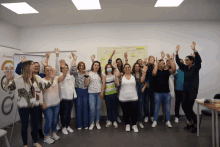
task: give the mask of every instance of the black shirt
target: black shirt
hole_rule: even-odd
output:
[[[153,72],[154,65],[148,65],[147,64],[148,68],[146,75],[146,80],[149,84],[149,88],[152,89],[153,89],[153,81],[152,70]]]
[[[169,78],[170,74],[169,70],[162,70],[164,71],[158,70],[156,76],[153,76],[153,82],[154,80],[153,86],[155,94],[156,93],[166,93],[170,92],[169,87]]]
[[[195,63],[189,70],[188,66],[180,62],[180,60],[178,54],[176,56],[176,63],[178,64],[180,71],[181,69],[184,73],[184,84],[183,91],[189,92],[196,91],[197,91],[198,94],[199,84],[199,71],[201,68],[201,63],[202,61],[200,56],[197,51],[196,53],[195,51]]]

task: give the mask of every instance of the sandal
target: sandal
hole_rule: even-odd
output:
[[[38,143],[34,143],[34,147],[43,147]]]

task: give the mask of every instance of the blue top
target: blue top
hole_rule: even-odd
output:
[[[174,77],[176,80],[176,90],[181,91],[183,91],[184,83],[184,72],[179,69],[177,69],[177,73]]]
[[[18,75],[21,75],[22,63],[21,61],[19,64],[18,63],[15,71]],[[45,76],[45,75],[46,74],[42,73],[37,74],[42,78],[46,77]]]

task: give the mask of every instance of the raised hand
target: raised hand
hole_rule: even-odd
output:
[[[193,51],[195,51],[195,47],[196,45],[195,41],[193,41],[191,47]]]
[[[177,55],[180,48],[180,46],[178,44],[176,47],[176,53]]]
[[[50,55],[50,54],[49,50],[47,54],[46,52],[46,58],[49,59]]]
[[[170,55],[169,54],[165,55],[167,56],[166,60],[170,60]]]
[[[148,69],[148,66],[144,65],[142,71],[144,73],[146,73]]]
[[[43,66],[47,66],[47,63],[46,63],[42,61],[41,62]]]
[[[65,66],[65,61],[66,60],[62,59],[58,62],[60,63],[60,67]]]
[[[191,52],[191,56],[195,58],[195,53],[192,54]]]
[[[117,63],[115,62],[113,62],[113,67],[116,68],[117,68]]]
[[[94,63],[95,57],[95,55],[92,55],[91,58],[91,59]]]
[[[115,49],[112,54],[113,57],[115,53]]]
[[[23,64],[26,60],[27,61],[25,56],[23,56],[21,57],[21,61]]]
[[[60,51],[58,48],[55,48],[54,51],[57,57],[58,55],[59,57]]]
[[[72,57],[72,56],[70,55],[69,57],[71,61]]]
[[[161,54],[161,59],[164,59],[165,55],[164,51],[162,51]]]
[[[148,64],[148,58],[145,58],[144,61],[145,65]]]
[[[156,56],[156,64],[159,64],[159,62]]]
[[[124,54],[125,59],[127,59],[128,56],[126,51]]]
[[[171,59],[174,59],[175,55],[174,52],[171,57]]]
[[[75,55],[74,52],[71,51],[71,54],[74,60]]]

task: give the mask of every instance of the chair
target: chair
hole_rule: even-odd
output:
[[[6,135],[7,133],[8,132],[2,129],[0,129],[0,137],[3,137],[4,135],[7,147],[11,147],[10,146]]]
[[[203,115],[208,116],[212,116],[212,114],[211,110],[201,110],[201,114],[199,127],[200,127],[202,118]],[[214,97],[214,99],[220,99],[220,94],[216,94]],[[220,116],[220,114],[217,115]]]

